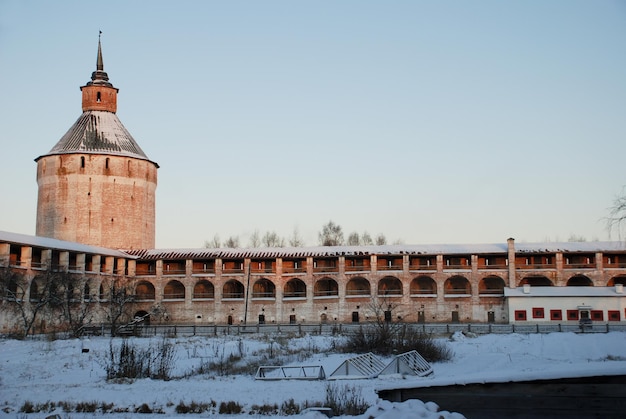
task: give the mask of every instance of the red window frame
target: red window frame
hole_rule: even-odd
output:
[[[545,318],[545,311],[543,307],[534,307],[532,310],[532,316],[534,319]]]
[[[562,310],[558,309],[553,309],[555,310],[550,310],[550,319],[553,320],[563,320],[562,314]]]
[[[617,310],[609,310],[608,313],[608,320],[611,321],[620,321],[620,312]]]
[[[526,321],[527,319],[527,314],[526,310],[516,310],[515,313],[515,320],[520,321]]]
[[[573,320],[578,321],[579,319],[579,311],[577,310],[567,310],[567,320]]]
[[[601,310],[591,310],[590,313],[590,317],[592,320],[593,321],[604,321],[604,312]]]

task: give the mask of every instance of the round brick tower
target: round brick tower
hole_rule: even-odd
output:
[[[37,235],[115,249],[150,249],[155,247],[155,196],[158,164],[149,159],[117,117],[117,90],[109,81],[108,74],[104,70],[100,40],[99,38],[96,70],[92,74],[90,82],[81,87],[83,113],[69,130],[49,152],[35,159],[37,167],[38,197],[36,231]]]

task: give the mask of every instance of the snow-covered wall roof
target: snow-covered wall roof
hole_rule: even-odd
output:
[[[134,257],[124,252],[117,250],[94,246],[86,245],[74,242],[38,236],[34,236],[8,232],[0,231],[0,242],[32,246],[47,249],[51,249],[65,251],[72,251],[81,253],[102,255],[120,258],[134,259]]]
[[[448,244],[426,245],[392,245],[370,246],[328,246],[306,247],[264,248],[234,248],[158,249],[140,249],[127,252],[145,260],[169,259],[258,258],[289,258],[322,257],[385,255],[432,255],[506,254],[509,246],[505,242],[492,244]],[[624,244],[620,242],[566,242],[564,243],[527,243],[515,244],[516,253],[592,252],[626,251]]]
[[[507,254],[508,248],[507,243],[477,244],[442,244],[359,246],[325,246],[269,248],[186,248],[117,250],[43,237],[0,231],[0,241],[46,248],[120,257],[129,257],[146,260],[171,259],[215,259],[256,258],[261,259],[352,256],[421,255],[456,255]],[[585,252],[626,252],[626,247],[623,242],[598,242],[522,243],[515,243],[516,253],[547,253],[564,252],[568,253]]]

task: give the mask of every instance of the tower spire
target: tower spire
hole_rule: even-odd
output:
[[[98,44],[97,66],[97,71],[104,71],[104,67],[103,63],[101,47],[101,37],[102,31],[99,31]]]
[[[114,87],[109,81],[108,74],[104,71],[104,67],[102,55],[101,42],[101,37],[102,31],[99,31],[98,44],[97,62],[96,67],[96,71],[92,72],[91,81],[87,83],[87,86],[94,85],[98,85],[110,87]]]

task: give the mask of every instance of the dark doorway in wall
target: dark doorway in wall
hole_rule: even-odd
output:
[[[419,311],[418,314],[418,323],[425,323],[425,312],[423,311]]]
[[[294,314],[290,315],[289,319],[289,323],[292,324],[296,324],[296,316],[297,315]]]
[[[388,323],[392,321],[392,314],[391,310],[386,310],[384,313],[384,321]]]
[[[233,323],[233,316],[231,315],[229,315],[227,319],[227,321],[228,325],[232,325]]]
[[[451,322],[454,323],[458,323],[460,322],[459,317],[459,312],[457,311],[452,311],[452,317]]]
[[[352,322],[355,323],[359,323],[359,313],[355,311],[356,312],[352,312]]]
[[[260,314],[258,317],[258,323],[261,324],[265,324],[265,316],[264,314]]]
[[[496,312],[490,311],[486,314],[488,315],[488,323],[495,323],[495,313]]]

